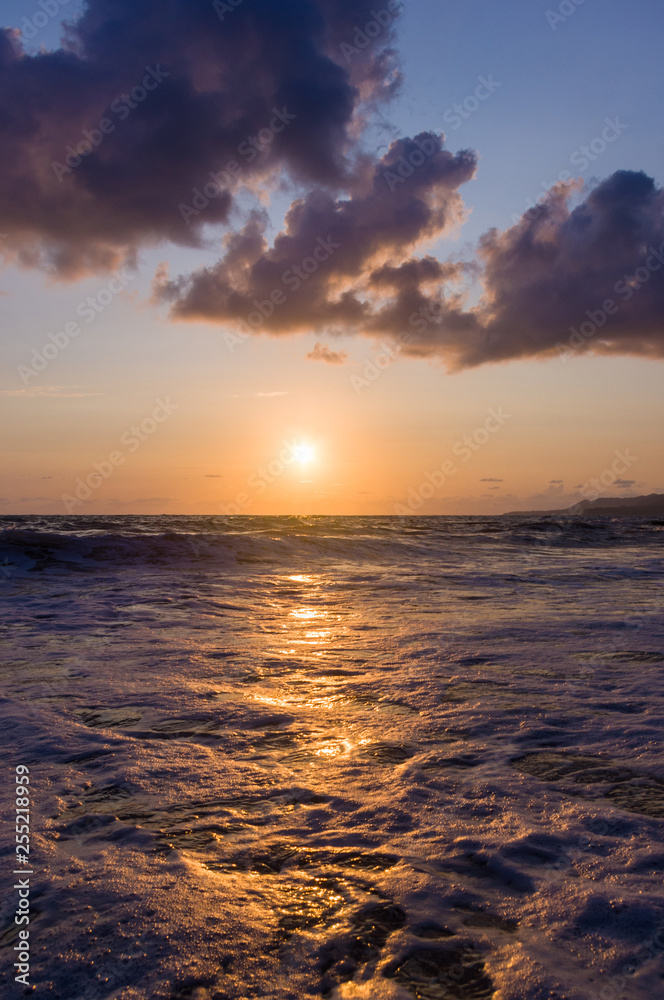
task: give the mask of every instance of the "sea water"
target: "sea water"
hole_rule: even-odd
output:
[[[77,517],[0,518],[1,729],[7,838],[3,836],[2,971],[9,995],[23,995],[14,979],[17,943],[13,801],[15,768],[27,767],[30,777],[30,983],[55,1000],[240,1000],[330,997],[336,1000],[484,1000],[653,1000],[663,994],[664,914],[664,627],[662,601],[664,523],[652,519],[436,517]]]

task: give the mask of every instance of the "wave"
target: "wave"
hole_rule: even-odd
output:
[[[516,550],[532,552],[573,548],[587,549],[631,545],[661,546],[664,536],[663,522],[650,519],[571,518],[431,517],[250,517],[229,518],[179,516],[128,517],[38,517],[0,518],[0,573],[6,577],[16,572],[33,572],[51,568],[83,570],[110,564],[116,566],[215,565],[229,568],[251,564],[283,565],[293,563],[374,563],[405,566],[430,562],[439,565],[500,553],[505,557]]]

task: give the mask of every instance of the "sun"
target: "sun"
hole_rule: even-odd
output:
[[[312,445],[305,443],[300,443],[292,446],[292,451],[296,462],[303,466],[308,465],[316,459],[316,450]]]

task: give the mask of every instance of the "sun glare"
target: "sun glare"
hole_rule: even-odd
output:
[[[315,448],[311,445],[304,443],[293,445],[292,449],[296,461],[301,465],[307,465],[314,461],[316,456]]]

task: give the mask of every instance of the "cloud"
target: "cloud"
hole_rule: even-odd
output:
[[[219,479],[224,477],[222,475],[214,474],[207,474],[202,477],[204,478]]]
[[[268,221],[266,215],[255,212],[242,230],[224,238],[225,252],[218,264],[172,280],[162,276],[155,283],[155,298],[171,303],[172,317],[234,323],[240,330],[284,334],[313,330],[330,332],[389,333],[397,337],[417,309],[439,301],[443,286],[460,278],[466,267],[458,263],[442,263],[431,256],[413,257],[412,252],[421,245],[453,230],[464,219],[464,206],[458,188],[474,176],[477,156],[469,150],[454,154],[445,149],[442,136],[422,132],[415,137],[394,141],[379,162],[367,161],[350,197],[336,197],[319,186],[291,205],[283,228],[270,247],[264,235]]]
[[[549,481],[549,485],[560,485],[564,483],[564,480],[560,479],[552,479]]]
[[[12,390],[0,390],[0,396],[32,398],[37,397],[66,398],[77,398],[106,395],[102,393],[75,392],[76,386],[69,387],[63,386],[34,386],[29,388]]]
[[[271,392],[259,392],[240,394],[231,394],[226,398],[233,398],[237,399],[244,398],[274,398],[290,394],[286,391],[273,391]]]
[[[242,4],[221,19],[210,0],[171,0],[166,18],[163,4],[155,0],[88,0],[81,15],[69,25],[62,49],[28,56],[15,29],[0,29],[0,135],[3,151],[0,167],[0,230],[9,238],[2,243],[24,265],[49,267],[67,278],[134,259],[139,248],[163,241],[200,247],[205,224],[227,222],[239,189],[267,180],[273,183],[283,169],[297,182],[342,187],[351,171],[351,156],[365,110],[393,94],[401,81],[391,40],[396,15],[351,59],[342,46],[351,43],[357,26],[373,21],[374,0],[291,0],[286,4],[255,0]],[[188,218],[178,209],[223,170],[221,191],[203,211]],[[77,147],[88,151],[77,163]]]
[[[616,486],[621,489],[626,489],[635,486],[637,481],[631,480],[617,479],[612,485]]]
[[[86,505],[107,507],[112,506],[130,508],[138,504],[152,504],[156,503],[167,504],[173,504],[182,502],[178,498],[160,497],[142,497],[126,499],[114,497],[109,498],[93,497],[88,501],[86,501]]]
[[[327,362],[325,363],[336,365],[344,364],[348,357],[347,352],[337,352],[333,351],[327,346],[320,343],[316,343],[312,351],[306,354],[306,358],[310,360]]]
[[[664,264],[664,193],[643,172],[619,171],[597,186],[573,209],[569,208],[575,185],[557,184],[539,210],[504,232],[490,231],[479,241],[478,266],[414,255],[430,238],[447,234],[464,216],[458,187],[473,176],[476,161],[470,152],[448,153],[437,135],[422,133],[414,138],[396,141],[382,160],[368,168],[367,184],[349,198],[336,200],[318,189],[292,205],[284,229],[269,248],[263,236],[264,222],[256,215],[238,236],[228,237],[226,254],[217,265],[157,286],[157,297],[171,302],[173,317],[231,322],[242,332],[292,333],[307,330],[332,333],[357,333],[396,340],[403,356],[439,358],[452,370],[519,358],[556,356],[575,345],[587,353],[664,356],[664,282],[659,274]],[[384,181],[398,163],[410,162],[417,149],[430,149],[435,142],[435,153],[388,192]],[[479,305],[468,309],[459,283],[468,270],[479,274],[485,290]],[[299,281],[297,268],[322,238],[334,250],[322,263]],[[270,307],[270,295],[288,293],[277,308]]]
[[[499,483],[501,483],[505,481],[501,478],[497,478],[487,477],[488,478],[483,478],[478,481],[482,482]]]
[[[162,243],[208,248],[212,227],[226,227],[218,261],[211,266],[172,278],[160,267],[155,282],[155,301],[168,303],[172,319],[208,321],[243,333],[357,335],[396,342],[403,356],[439,359],[452,371],[510,359],[556,356],[565,345],[586,353],[664,357],[664,193],[646,173],[622,169],[589,190],[576,181],[555,184],[544,201],[509,229],[484,233],[473,261],[435,259],[428,251],[433,242],[456,231],[466,216],[459,189],[475,175],[477,153],[446,150],[443,136],[430,131],[395,139],[380,159],[363,146],[374,111],[397,92],[401,78],[393,45],[396,14],[383,26],[374,18],[375,0],[248,0],[219,18],[210,0],[170,0],[167,19],[158,0],[89,0],[57,51],[26,54],[15,29],[0,29],[0,226],[2,255],[27,267],[41,267],[67,279],[137,261],[140,250]],[[269,221],[263,209],[247,215],[245,194],[290,188],[298,192],[275,239],[267,241]],[[470,273],[482,280],[483,298],[469,307],[463,284]],[[357,29],[375,23],[362,50],[354,45]]]
[[[556,351],[559,343],[569,344],[572,328],[581,332],[579,349],[600,354],[618,353],[664,357],[664,284],[659,273],[664,261],[664,194],[644,172],[618,171],[590,191],[578,206],[570,210],[570,199],[578,185],[555,185],[539,212],[526,213],[518,224],[503,233],[493,230],[483,236],[480,247],[486,296],[480,308],[473,314],[476,325],[464,342],[451,339],[449,345],[461,367],[485,362],[546,355]],[[445,350],[443,334],[440,349]]]

